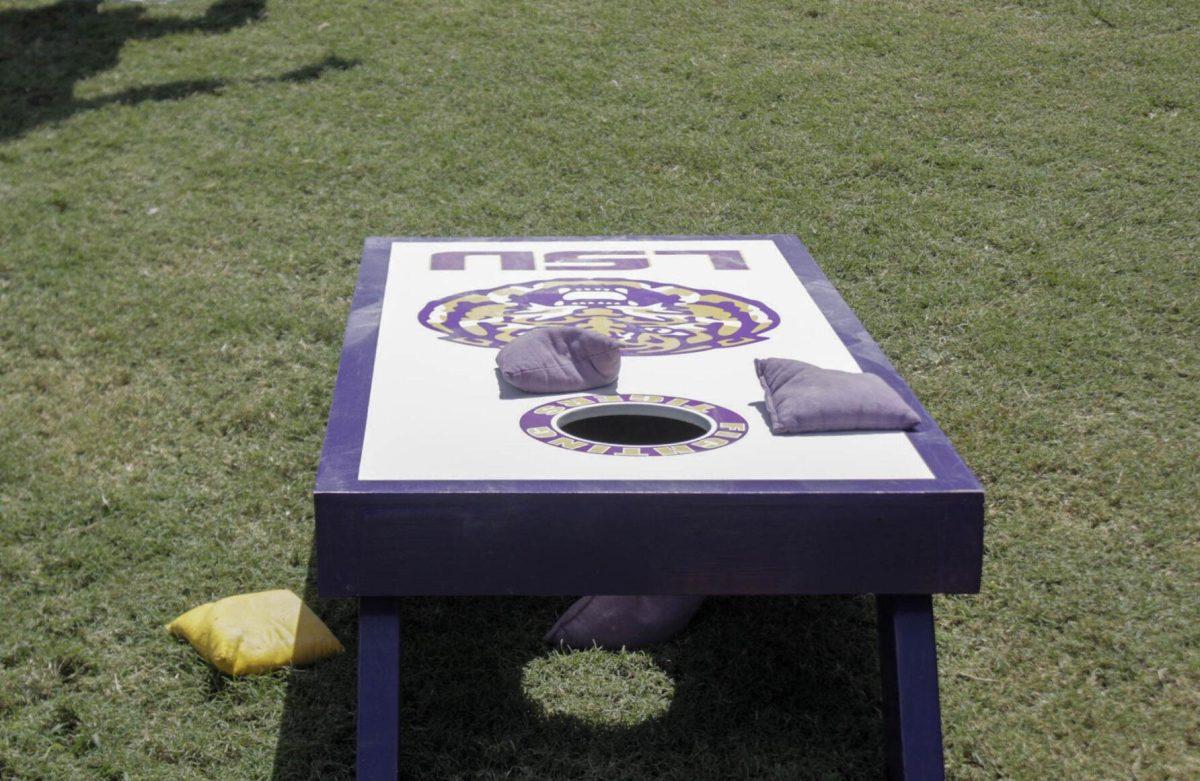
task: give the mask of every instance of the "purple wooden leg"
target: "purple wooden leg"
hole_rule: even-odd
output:
[[[888,774],[888,778],[906,781],[942,781],[944,777],[943,753],[932,601],[930,595],[877,595],[876,599]]]
[[[401,642],[397,599],[392,598],[364,597],[359,599],[359,635],[357,699],[357,778],[363,781],[397,778],[399,757],[399,682]]]

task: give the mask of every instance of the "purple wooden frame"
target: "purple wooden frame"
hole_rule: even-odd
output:
[[[432,594],[743,594],[876,593],[889,777],[901,779],[944,778],[931,593],[978,591],[982,561],[983,495],[981,486],[796,237],[785,234],[732,237],[652,236],[543,238],[539,241],[736,238],[773,240],[862,369],[880,375],[920,413],[921,423],[908,435],[934,475],[934,480],[755,481],[706,480],[698,481],[361,481],[357,478],[391,243],[434,239],[368,238],[347,328],[315,493],[319,593],[323,596],[360,596],[358,763],[359,778],[396,778],[399,764],[400,631],[397,596]],[[526,238],[460,239],[460,241],[517,242]]]
[[[320,592],[324,597],[454,594],[693,593],[929,593],[978,591],[982,559],[983,493],[979,483],[800,242],[794,235],[654,236],[436,239],[430,238],[368,238],[349,318],[315,491]],[[920,413],[921,423],[908,435],[934,476],[932,480],[692,480],[686,481],[568,480],[359,481],[358,472],[391,245],[395,242],[444,241],[593,241],[601,240],[754,239],[773,241],[862,369],[880,375]],[[581,555],[600,562],[592,568],[577,567]]]

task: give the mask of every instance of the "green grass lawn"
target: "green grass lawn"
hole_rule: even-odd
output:
[[[1197,519],[1200,388],[1200,4],[1106,0],[983,2],[417,2],[245,0],[83,4],[0,1],[0,778],[346,778],[353,768],[355,609],[349,602],[312,602],[350,651],[317,667],[240,680],[219,676],[162,625],[193,604],[237,592],[286,586],[312,599],[313,479],[361,242],[369,234],[461,235],[797,232],[988,487],[988,523],[983,593],[936,599],[948,768],[955,779],[1188,779],[1200,777],[1200,548]],[[871,598],[713,599],[677,641],[641,654],[549,653],[538,640],[568,599],[424,599],[405,601],[404,758],[412,778],[871,778],[880,772],[879,690]]]

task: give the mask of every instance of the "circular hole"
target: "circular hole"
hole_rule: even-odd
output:
[[[566,434],[579,439],[602,444],[621,445],[670,445],[696,440],[709,434],[713,428],[712,420],[701,414],[680,408],[654,404],[630,402],[626,403],[603,404],[579,408],[563,413],[556,420],[557,427]]]

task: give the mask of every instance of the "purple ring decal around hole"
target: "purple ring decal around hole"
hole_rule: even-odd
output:
[[[725,292],[676,284],[620,277],[601,278],[561,278],[529,281],[461,292],[428,302],[417,315],[420,323],[451,341],[481,347],[500,348],[524,332],[538,327],[563,326],[587,328],[615,338],[621,343],[623,356],[649,356],[679,354],[740,346],[765,340],[763,334],[779,325],[780,315],[760,301]]]
[[[661,394],[582,394],[539,404],[522,415],[519,424],[527,435],[545,444],[566,450],[591,454],[626,457],[659,457],[700,453],[721,448],[737,442],[747,434],[749,426],[745,418],[732,410],[702,401]],[[703,435],[685,441],[665,444],[624,445],[592,441],[565,432],[557,423],[566,413],[587,408],[599,408],[619,412],[622,405],[635,405],[639,407],[660,406],[667,410],[676,409],[705,419],[711,424]]]

